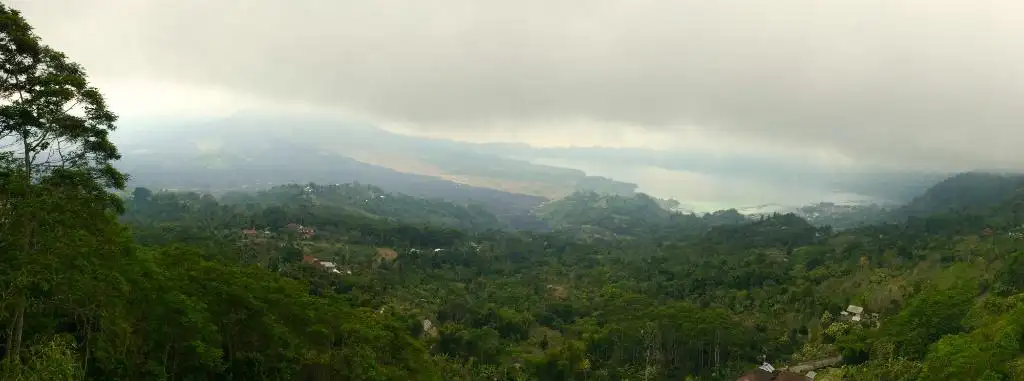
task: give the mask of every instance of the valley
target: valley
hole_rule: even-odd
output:
[[[815,226],[793,213],[746,217],[731,209],[701,216],[670,212],[645,195],[626,197],[582,192],[544,205],[535,213],[547,232],[528,229],[517,232],[487,212],[444,202],[417,199],[368,186],[285,185],[256,193],[234,193],[217,201],[195,193],[141,192],[147,198],[130,197],[123,221],[134,229],[138,242],[148,246],[169,239],[167,227],[210,243],[223,242],[213,255],[271,270],[308,283],[315,295],[336,295],[371,310],[408,321],[415,338],[423,342],[443,379],[469,379],[495,373],[511,379],[626,379],[647,373],[658,380],[692,375],[711,380],[734,380],[764,357],[778,367],[840,356],[843,361],[815,369],[819,380],[873,380],[898,374],[920,375],[922,380],[953,372],[975,375],[993,371],[979,365],[937,369],[934,341],[960,340],[966,345],[980,345],[990,330],[1014,327],[1017,261],[1023,242],[1015,238],[1024,221],[1014,216],[1023,196],[1020,192],[985,193],[989,206],[955,217],[939,209],[926,217],[895,224],[877,222],[838,231],[827,225]],[[961,179],[931,188],[920,198],[933,199],[963,192]],[[994,356],[1010,363],[1020,352],[978,348],[979,356]],[[315,236],[295,237],[285,226],[296,222],[315,230]],[[250,227],[266,235],[253,241],[234,233]],[[863,309],[865,318],[850,319],[847,305]],[[880,221],[890,217],[881,210],[872,217]],[[186,221],[205,214],[207,223]],[[191,202],[191,212],[176,206]],[[970,315],[982,320],[958,322]],[[1014,368],[994,368],[1013,375]]]

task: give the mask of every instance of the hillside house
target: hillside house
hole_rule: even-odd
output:
[[[864,308],[860,306],[853,305],[849,305],[846,310],[842,312],[842,316],[849,319],[851,321],[855,322],[859,322],[863,320],[863,316]]]
[[[317,263],[320,267],[332,273],[338,274],[342,273],[338,267],[334,262],[326,261],[321,261]]]
[[[341,269],[336,263],[329,261],[320,260],[316,257],[305,255],[301,261],[305,264],[314,265],[326,271],[336,274],[343,274],[351,275],[352,271],[348,269]]]

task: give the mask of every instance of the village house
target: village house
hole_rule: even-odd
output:
[[[342,274],[351,275],[352,271],[349,269],[344,269],[340,268],[336,263],[329,261],[324,261],[312,256],[307,255],[303,257],[302,262],[305,264],[314,265],[322,269],[330,272],[336,274]]]
[[[855,322],[859,322],[863,320],[864,316],[863,317],[864,308],[860,306],[853,305],[849,305],[845,310],[841,312],[841,319]]]
[[[341,274],[341,272],[337,267],[337,266],[334,262],[326,261],[321,261],[317,264],[324,269],[336,274]]]

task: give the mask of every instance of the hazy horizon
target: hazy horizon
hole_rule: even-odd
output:
[[[131,154],[171,144],[172,150],[190,149],[210,153],[228,146],[234,153],[261,152],[259,146],[298,142],[311,151],[329,147],[339,147],[340,154],[365,162],[370,151],[370,163],[381,165],[375,158],[403,156],[411,152],[426,155],[433,153],[466,157],[483,153],[494,157],[520,160],[534,164],[581,170],[592,176],[600,176],[639,185],[638,191],[662,198],[672,198],[681,202],[686,208],[702,212],[731,208],[743,208],[767,204],[794,206],[820,202],[869,201],[888,203],[893,200],[875,193],[860,191],[876,181],[874,176],[847,171],[836,171],[813,164],[753,156],[703,157],[668,151],[647,149],[612,149],[597,147],[538,148],[529,146],[504,148],[487,144],[463,143],[390,133],[356,123],[349,124],[358,127],[359,135],[348,134],[330,138],[336,131],[331,120],[291,118],[283,116],[269,117],[257,126],[262,131],[272,131],[271,125],[305,125],[306,129],[279,129],[270,135],[246,133],[252,125],[247,120],[262,120],[259,114],[238,114],[231,118],[184,121],[178,124],[166,120],[149,128],[147,133],[119,131],[112,138],[125,148],[126,162],[132,162]],[[346,147],[371,147],[367,150],[351,151]],[[236,137],[244,140],[243,144],[229,145]],[[383,166],[405,172],[405,168],[389,165]],[[925,174],[910,172],[906,176]],[[900,173],[889,173],[890,177]]]

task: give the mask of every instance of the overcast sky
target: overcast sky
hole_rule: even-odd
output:
[[[754,151],[846,166],[891,166],[956,170],[983,167],[1021,168],[1024,161],[1024,1],[1014,0],[670,0],[489,0],[12,0],[45,40],[84,65],[120,113],[131,118],[190,114],[219,115],[237,108],[285,105],[298,110],[327,110],[396,130],[476,141],[520,141],[543,146],[586,145],[647,147],[723,154]]]

